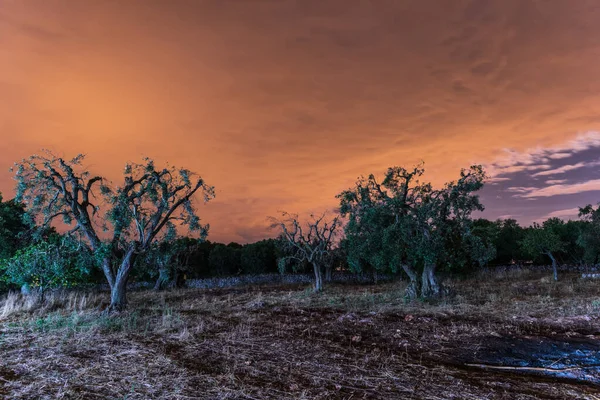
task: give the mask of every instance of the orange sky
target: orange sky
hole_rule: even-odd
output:
[[[266,217],[282,210],[293,212],[319,211],[336,206],[334,195],[351,184],[359,174],[380,173],[391,164],[409,166],[424,159],[431,180],[452,179],[460,168],[474,162],[491,163],[504,158],[504,147],[527,153],[533,147],[554,148],[573,139],[579,133],[600,129],[600,4],[594,0],[403,1],[399,0],[282,1],[276,0],[104,1],[0,0],[0,189],[8,198],[14,191],[8,167],[15,161],[46,147],[68,157],[84,152],[91,169],[116,180],[124,162],[146,156],[195,170],[217,188],[217,199],[199,210],[203,221],[211,224],[210,240],[247,242],[269,235]]]

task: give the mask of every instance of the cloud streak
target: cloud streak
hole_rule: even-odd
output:
[[[570,209],[565,209],[553,211],[537,219],[536,222],[541,223],[546,220],[552,218],[557,218],[565,220],[578,220],[579,208],[568,208]]]
[[[600,165],[600,162],[596,161],[597,162],[580,162],[576,164],[572,165],[565,165],[554,169],[538,172],[533,174],[532,177],[544,176],[548,176],[553,175],[562,174],[566,172],[586,167],[592,167]]]
[[[499,157],[492,163],[487,166],[490,174],[493,176],[499,176],[511,174],[524,171],[532,171],[538,169],[546,169],[550,168],[549,161],[570,158],[574,155],[591,149],[600,147],[600,132],[594,131],[584,133],[580,133],[573,139],[557,145],[545,148],[539,147],[531,148],[521,152],[509,149],[504,150],[505,154]],[[533,176],[544,176],[563,173],[572,170],[588,166],[595,166],[600,165],[600,161],[593,163],[579,163],[575,165],[569,165],[560,167],[552,170],[535,173]]]
[[[512,187],[508,190],[516,193],[514,197],[531,198],[548,197],[573,194],[594,191],[600,191],[600,178],[580,183],[566,184],[558,184],[540,188],[532,187]]]

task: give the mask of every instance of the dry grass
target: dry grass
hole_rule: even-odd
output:
[[[402,283],[373,286],[334,285],[318,296],[301,286],[250,287],[218,290],[186,290],[163,292],[131,292],[129,311],[118,315],[102,314],[107,294],[85,293],[53,293],[38,301],[12,294],[0,300],[0,398],[25,399],[366,399],[412,398],[417,399],[535,399],[594,398],[597,387],[522,374],[467,368],[463,359],[492,338],[527,337],[548,337],[595,340],[599,335],[600,283],[566,276],[557,284],[540,275],[523,272],[518,275],[487,276],[485,281],[446,281],[450,294],[436,303],[405,303]]]

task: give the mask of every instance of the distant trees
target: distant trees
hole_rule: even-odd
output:
[[[142,257],[137,258],[135,269],[135,277],[146,281],[154,279],[154,289],[160,290],[174,285],[178,287],[184,285],[185,279],[194,278],[223,277],[245,274],[252,275],[278,272],[277,260],[280,252],[275,239],[268,239],[242,245],[233,242],[228,244],[215,243],[188,237],[178,237],[172,240],[166,240],[154,243],[149,251]]]
[[[144,266],[149,265],[154,266],[155,270],[158,274],[154,287],[155,290],[161,290],[172,284],[179,286],[183,285],[183,277],[190,272],[191,264],[191,260],[198,247],[204,240],[187,237],[177,237],[177,238],[154,243],[142,259],[138,258]]]
[[[16,202],[15,200],[4,201],[0,193],[0,260],[12,257],[17,250],[24,244],[22,243],[28,239],[23,236],[31,232],[30,227],[26,222],[25,213],[25,209],[23,205]]]
[[[565,223],[557,218],[552,218],[545,221],[542,225],[535,223],[526,231],[524,239],[521,243],[525,252],[533,257],[541,254],[549,257],[552,263],[554,281],[558,280],[558,265],[556,257],[556,253],[563,251],[565,247],[558,233],[558,228]]]
[[[314,291],[317,292],[321,291],[323,287],[323,270],[330,254],[332,253],[335,240],[339,232],[341,221],[337,216],[329,220],[327,219],[325,214],[318,217],[311,215],[310,219],[304,224],[300,222],[298,216],[287,213],[282,213],[282,219],[277,219],[273,218],[273,226],[279,228],[280,232],[280,239],[285,256],[280,259],[280,270],[284,271],[287,265],[291,264],[295,266],[305,262],[309,263],[313,268],[315,279]]]
[[[126,292],[127,282],[137,258],[149,251],[155,241],[167,240],[174,237],[177,225],[186,226],[201,237],[206,237],[208,226],[201,225],[192,199],[198,192],[206,202],[214,197],[214,190],[189,170],[171,167],[157,168],[152,160],[147,158],[141,163],[126,164],[124,171],[123,182],[117,186],[111,186],[106,179],[98,175],[92,175],[82,165],[83,155],[67,160],[46,152],[44,156],[34,155],[15,164],[17,187],[17,200],[24,203],[29,213],[42,225],[49,225],[58,218],[72,227],[71,234],[76,234],[84,239],[100,265],[111,290],[111,302],[108,310],[123,310],[127,303]],[[101,195],[104,203],[97,203]]]
[[[508,218],[510,219],[498,220],[495,222],[498,227],[497,235],[494,242],[497,254],[494,263],[507,265],[513,263],[519,263],[526,259],[526,256],[520,244],[524,238],[525,234],[525,229],[519,225],[517,220]]]
[[[486,177],[481,165],[461,170],[457,179],[437,188],[423,179],[424,169],[421,164],[411,169],[391,166],[380,180],[373,175],[359,178],[353,186],[338,195],[341,217],[311,216],[311,220],[301,222],[297,216],[285,213],[273,223],[279,230],[279,238],[242,245],[236,243],[222,244],[205,241],[209,226],[200,224],[193,199],[199,194],[206,202],[214,198],[214,189],[188,170],[171,167],[157,168],[151,159],[126,165],[121,183],[114,186],[101,176],[92,175],[82,164],[83,155],[67,160],[46,152],[43,156],[35,155],[16,164],[17,197],[10,201],[0,200],[0,282],[44,287],[66,286],[90,280],[89,267],[97,266],[111,288],[110,310],[121,310],[127,305],[126,290],[128,279],[155,280],[155,289],[162,289],[175,282],[181,284],[184,277],[197,278],[269,273],[292,266],[295,272],[311,268],[315,276],[315,291],[321,290],[336,268],[356,272],[405,274],[410,282],[406,291],[409,298],[437,296],[441,290],[439,273],[466,274],[485,264],[540,263],[546,258],[552,262],[554,279],[558,279],[558,263],[597,263],[600,258],[600,207],[587,206],[580,209],[581,220],[565,222],[555,218],[523,228],[513,219],[491,221],[472,218],[473,213],[484,209],[477,195]],[[58,219],[70,230],[60,236],[49,227]],[[188,227],[191,237],[182,237],[180,227]],[[347,222],[340,236],[344,216]]]
[[[401,268],[411,280],[406,294],[410,298],[435,296],[439,294],[440,288],[435,272],[444,265],[449,266],[458,260],[467,258],[484,264],[489,259],[492,250],[482,242],[480,237],[473,234],[471,215],[473,211],[484,209],[475,193],[482,188],[485,174],[481,166],[474,166],[467,170],[461,170],[459,179],[448,183],[440,189],[434,189],[430,183],[419,181],[424,172],[422,165],[409,170],[401,167],[389,168],[380,184],[374,175],[358,180],[355,186],[339,194],[342,216],[349,216],[345,231],[347,251],[351,268],[358,271],[368,264],[379,270],[388,270],[394,272]]]
[[[268,239],[244,245],[241,251],[240,261],[241,273],[246,274],[254,274],[275,273],[278,271],[277,258],[277,244],[275,240],[271,239]]]
[[[210,253],[209,258],[210,271],[212,276],[222,277],[225,276],[237,275],[240,271],[241,265],[241,254],[239,245],[232,245],[216,244]]]

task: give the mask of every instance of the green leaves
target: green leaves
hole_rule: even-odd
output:
[[[92,254],[86,246],[70,237],[55,234],[50,237],[20,250],[11,258],[2,262],[2,268],[6,280],[10,283],[21,286],[26,285],[43,289],[59,287],[71,287],[85,282],[93,265]]]
[[[43,226],[49,226],[57,218],[61,217],[64,223],[74,225],[72,231],[79,235],[92,249],[97,261],[101,261],[106,278],[112,288],[117,279],[126,279],[131,269],[129,260],[149,251],[154,242],[174,239],[179,228],[186,227],[204,239],[209,227],[201,224],[192,200],[196,194],[201,194],[205,202],[214,198],[214,188],[207,186],[199,176],[193,184],[191,177],[195,175],[187,170],[173,167],[157,168],[153,160],[145,157],[141,163],[129,163],[125,165],[122,184],[113,186],[100,176],[93,175],[81,165],[85,156],[81,154],[70,160],[61,158],[47,151],[41,155],[34,155],[14,165],[18,199],[23,201],[32,220]],[[40,249],[36,248],[29,254],[20,254],[21,260],[38,253]],[[95,196],[98,189],[102,196]]]
[[[557,231],[558,224],[563,222],[559,220],[557,221],[549,220],[542,225],[535,223],[526,231],[525,236],[521,244],[525,252],[532,257],[536,257],[542,254],[555,253],[563,250],[564,246]]]
[[[351,267],[358,270],[368,266],[380,271],[397,271],[402,264],[407,263],[414,266],[429,263],[452,263],[459,259],[466,260],[464,252],[472,250],[478,260],[489,260],[485,253],[492,250],[480,243],[478,238],[470,235],[472,211],[484,210],[475,193],[483,187],[485,174],[481,165],[461,170],[459,179],[448,183],[440,189],[434,189],[431,184],[420,180],[425,171],[422,163],[409,170],[402,167],[389,167],[380,184],[372,173],[368,178],[359,178],[354,187],[339,194],[341,213],[349,218],[345,229],[346,237],[345,244]],[[463,246],[462,238],[468,238],[470,246]]]
[[[24,236],[30,227],[27,222],[24,207],[20,204],[13,200],[5,202],[2,201],[2,197],[0,194],[0,260],[6,258],[11,257],[21,245],[21,241],[25,240]]]

